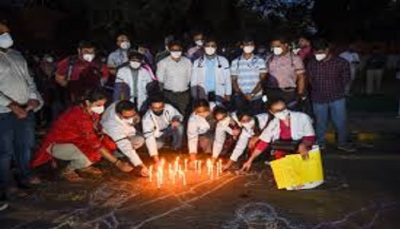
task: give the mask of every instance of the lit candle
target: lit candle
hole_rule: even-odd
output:
[[[179,171],[180,173],[180,175],[182,179],[182,183],[185,187],[187,183],[186,182],[186,177],[185,173],[181,170]]]
[[[202,168],[202,161],[199,161],[198,164],[199,168],[198,166],[198,173],[201,174]]]
[[[195,172],[199,171],[198,170],[198,160],[195,160],[194,162],[195,168]]]
[[[184,162],[184,170],[187,171],[187,167],[188,159],[185,159]]]

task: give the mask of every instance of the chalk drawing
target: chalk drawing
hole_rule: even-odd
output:
[[[293,226],[289,220],[281,216],[279,216],[274,207],[267,203],[263,202],[250,202],[238,208],[235,212],[235,218],[227,223],[221,227],[225,229],[230,229],[249,228],[247,229],[264,228],[272,229],[287,228],[292,229],[296,228],[300,228],[300,226]]]

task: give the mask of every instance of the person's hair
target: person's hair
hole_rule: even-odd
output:
[[[228,114],[228,110],[225,108],[220,106],[216,106],[218,107],[215,107],[213,111],[213,115],[214,117],[219,114],[224,114],[224,115]]]
[[[198,108],[205,107],[209,109],[210,106],[208,101],[204,99],[199,99],[200,100],[196,100],[194,103],[193,108],[195,110]]]
[[[80,40],[78,47],[79,49],[92,48],[96,48],[96,44],[95,46],[94,42],[85,40],[81,41]]]
[[[273,36],[271,40],[271,42],[275,41],[279,41],[283,44],[288,44],[290,41],[290,39],[288,38],[289,37],[283,34],[278,34],[274,36]]]
[[[324,50],[330,47],[330,45],[328,41],[324,39],[320,38],[315,40],[312,42],[313,49],[317,51],[320,50]]]
[[[135,104],[132,102],[128,100],[123,100],[119,101],[116,105],[115,109],[117,113],[122,114],[123,111],[130,111],[132,110],[137,111],[136,108]]]
[[[268,100],[266,105],[268,110],[270,110],[272,106],[278,103],[283,102],[285,105],[286,103],[284,99],[279,97],[280,98],[273,98]]]
[[[128,53],[128,58],[129,60],[136,59],[142,61],[144,60],[144,55],[140,53],[135,50],[129,50]]]
[[[153,95],[149,98],[149,102],[150,104],[155,103],[160,103],[160,102],[164,103],[165,101],[164,96],[163,98],[162,94],[155,94],[157,95]]]
[[[100,100],[107,99],[107,92],[100,88],[94,88],[96,89],[92,89],[85,92],[83,97],[82,102],[85,101],[89,101],[91,103],[95,102]]]
[[[193,36],[191,37],[194,37],[198,35],[204,35],[204,33],[203,32],[199,30],[194,30],[196,31],[192,31],[191,35]]]
[[[182,43],[180,42],[182,41],[177,40],[173,40],[168,43],[168,48],[172,48],[174,46],[178,46],[183,47]]]
[[[245,35],[243,38],[241,43],[244,44],[244,43],[248,43],[252,42],[255,43],[255,38],[254,40],[253,36],[249,35]]]
[[[0,17],[0,24],[5,25],[3,26],[8,26],[8,20],[6,18]]]
[[[120,32],[120,34],[119,32],[115,38],[116,40],[121,36],[127,36],[125,37],[129,38],[128,34],[124,32]]]
[[[239,121],[245,116],[254,117],[254,116],[250,110],[238,110],[236,114]]]
[[[204,45],[205,44],[211,42],[216,42],[214,43],[218,44],[218,42],[216,38],[212,36],[207,36],[205,39]]]
[[[300,39],[304,39],[311,43],[312,39],[312,36],[308,34],[299,34],[301,35],[297,38]]]

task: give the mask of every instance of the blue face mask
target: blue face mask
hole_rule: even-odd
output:
[[[2,33],[4,34],[0,35],[0,48],[6,49],[10,48],[13,44],[13,40],[9,33]]]

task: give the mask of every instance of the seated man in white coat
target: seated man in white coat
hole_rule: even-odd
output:
[[[193,111],[188,121],[188,125],[187,132],[189,153],[191,162],[195,161],[198,151],[198,147],[207,154],[211,154],[212,152],[213,133],[212,128],[213,124],[210,118],[210,111],[212,108],[207,100],[203,99],[195,101]]]
[[[231,116],[236,119],[238,123],[241,128],[241,132],[228,162],[224,165],[223,169],[226,170],[230,168],[233,164],[237,162],[239,158],[245,151],[247,148],[250,152],[254,148],[259,139],[261,132],[265,129],[267,124],[269,120],[269,115],[266,113],[262,113],[257,115],[253,115],[251,111],[239,111]]]
[[[304,159],[308,159],[308,152],[316,141],[315,133],[311,119],[307,114],[300,112],[289,111],[283,99],[277,99],[268,101],[268,108],[270,113],[274,115],[275,118],[270,121],[267,126],[262,132],[259,138],[259,140],[249,159],[243,164],[242,170],[246,171],[250,170],[253,160],[265,151],[276,142],[281,141],[281,146],[285,143],[290,144],[297,142],[294,146],[293,152],[301,154]],[[285,150],[275,148],[273,153],[276,159],[284,157],[288,153],[292,153]]]
[[[207,38],[204,46],[205,54],[198,58],[194,63],[192,67],[191,84],[191,93],[194,100],[205,99],[211,102],[215,102],[218,107],[229,102],[231,97],[232,91],[232,86],[230,72],[230,66],[228,60],[224,57],[217,54],[217,43],[215,39],[211,38]]]
[[[172,149],[176,151],[180,150],[182,148],[182,144],[184,129],[182,122],[183,121],[183,117],[176,108],[175,109],[172,105],[164,103],[164,99],[161,95],[157,95],[150,98],[150,104],[149,108],[143,117],[142,122],[143,128],[143,132],[147,148],[150,155],[154,160],[157,164],[159,161],[159,154],[158,149],[162,148],[165,142],[168,137],[172,137]]]
[[[136,167],[140,168],[140,176],[147,176],[148,172],[147,168],[143,163],[136,151],[139,148],[144,144],[144,138],[138,134],[134,125],[138,124],[140,121],[140,117],[135,107],[135,104],[127,100],[121,100],[123,101],[116,102],[110,105],[106,110],[102,116],[101,123],[103,128],[103,132],[111,138],[116,144],[118,148],[125,156],[129,158],[130,162]]]
[[[144,56],[136,51],[129,51],[128,56],[130,62],[126,63],[118,69],[115,82],[113,99],[114,101],[125,100],[129,100],[137,105],[137,109],[140,111],[143,111],[146,102],[148,98],[147,86],[155,80],[154,76],[150,68],[146,68],[143,63],[144,63]]]

